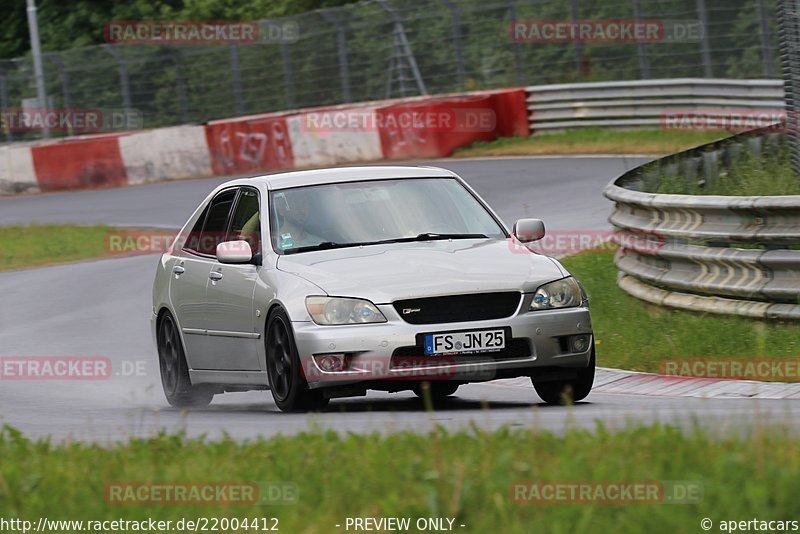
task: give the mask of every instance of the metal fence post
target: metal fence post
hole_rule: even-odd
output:
[[[284,80],[284,85],[287,109],[294,109],[296,105],[295,89],[293,75],[291,55],[288,47],[285,41],[281,39],[280,46],[280,50],[282,61],[282,68]],[[278,24],[270,20],[264,20],[259,23],[269,27]],[[282,31],[282,27],[278,26],[279,31]],[[263,33],[269,36],[269,31]]]
[[[389,5],[387,0],[376,0],[379,5],[391,16],[394,22],[393,28],[394,44],[394,49],[391,57],[389,70],[387,78],[387,98],[391,97],[391,92],[394,68],[397,68],[399,76],[398,79],[401,85],[401,95],[405,97],[405,78],[403,74],[404,67],[403,61],[407,62],[411,70],[419,91],[423,95],[427,95],[427,89],[420,73],[413,53],[408,42],[403,24],[402,18],[395,8]]]
[[[646,47],[644,42],[638,41],[637,44],[638,60],[639,58],[640,75],[642,79],[650,79],[650,65]],[[634,19],[638,21],[643,18],[642,11],[641,0],[633,0]]]
[[[705,2],[705,0],[696,0],[696,7],[698,16],[702,30],[701,41],[701,53],[705,77],[709,78],[713,78],[713,70],[711,62],[710,45],[708,26],[708,20]]]
[[[335,15],[331,9],[323,9],[319,11],[327,21],[335,25],[337,34],[337,46],[340,76],[340,80],[342,89],[343,102],[348,103],[352,101],[349,70],[347,44],[346,27],[341,18]]]
[[[582,70],[582,43],[580,39],[576,39],[573,46],[574,52],[574,58],[576,74],[580,77]],[[570,8],[571,12],[571,19],[574,23],[579,20],[579,0],[571,0]]]
[[[773,78],[773,57],[770,34],[768,24],[768,12],[764,0],[757,0],[757,6],[759,17],[759,30],[761,41],[763,72],[764,78]]]
[[[234,107],[236,115],[244,115],[244,109],[242,92],[240,66],[238,50],[238,46],[235,44],[229,44],[230,61],[232,78],[232,88],[234,100]]]
[[[111,44],[103,44],[102,47],[117,61],[120,81],[120,89],[122,97],[124,111],[127,117],[131,113],[132,109],[129,84],[129,79],[127,67],[127,63],[119,52]]]
[[[5,69],[0,69],[0,107],[4,110],[8,110],[7,75]],[[6,124],[4,127],[6,139],[7,142],[11,142],[14,140],[13,135],[13,131]]]
[[[456,61],[456,73],[459,89],[465,90],[465,68],[463,54],[462,32],[460,18],[460,13],[457,6],[450,0],[441,0],[451,12],[452,30],[452,36]]]
[[[516,83],[519,85],[524,85],[523,67],[522,62],[520,43],[517,39],[513,39],[512,43],[515,67],[515,73]],[[509,18],[512,24],[517,20],[517,13],[515,0],[507,0],[509,12]]]
[[[798,106],[800,102],[800,0],[778,0],[778,26],[781,62],[784,84],[784,92],[786,108],[786,126],[792,166],[795,176],[800,177],[800,132],[798,126]]]
[[[188,92],[183,69],[182,57],[178,48],[170,47],[175,67],[177,89],[178,89],[180,123],[185,124],[189,122],[188,97]]]
[[[70,84],[69,70],[57,54],[51,53],[45,53],[45,58],[56,66],[58,69],[62,87],[62,96],[63,106],[66,110],[70,110],[72,108]]]

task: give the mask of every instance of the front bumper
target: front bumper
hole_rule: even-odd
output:
[[[378,306],[387,318],[387,323],[337,326],[320,326],[310,322],[293,322],[294,333],[303,371],[310,388],[354,385],[358,383],[433,380],[451,380],[463,382],[484,381],[504,377],[529,375],[535,377],[538,369],[543,372],[553,367],[586,367],[590,361],[594,340],[584,352],[573,352],[565,342],[570,336],[592,334],[591,318],[588,307],[521,312],[507,318],[474,322],[460,322],[425,325],[415,325],[404,322],[392,307]],[[425,356],[418,342],[418,334],[500,328],[510,328],[510,339],[505,340],[509,350],[500,353],[489,353],[473,355]],[[347,370],[331,372],[322,370],[313,357],[327,354],[346,355]]]

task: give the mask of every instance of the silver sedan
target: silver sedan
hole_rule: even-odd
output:
[[[368,389],[391,391],[411,390],[435,401],[453,394],[464,383],[523,376],[529,377],[539,396],[547,403],[577,402],[589,394],[594,379],[595,351],[587,297],[580,283],[556,260],[533,252],[525,245],[544,237],[544,224],[538,219],[520,219],[510,231],[484,202],[457,174],[435,167],[379,166],[300,171],[231,181],[217,188],[201,203],[159,262],[154,284],[152,322],[166,399],[173,406],[207,405],[217,393],[269,388],[277,406],[286,412],[322,409],[332,398],[365,395]]]

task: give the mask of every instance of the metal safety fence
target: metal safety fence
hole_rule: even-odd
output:
[[[296,39],[265,43],[201,45],[107,44],[44,54],[47,107],[73,109],[102,108],[140,114],[142,128],[205,122],[212,119],[315,106],[502,87],[628,79],[693,78],[774,78],[780,73],[774,0],[368,0],[339,8],[314,11],[297,16],[258,22],[265,29],[290,25],[296,29]],[[36,95],[31,57],[0,61],[0,108],[31,107]],[[577,22],[596,30],[648,20],[660,30],[644,39],[611,33],[574,38],[557,32]],[[5,128],[4,141],[36,137],[36,133],[18,132]]]

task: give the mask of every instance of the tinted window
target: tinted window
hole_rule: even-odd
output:
[[[236,194],[236,189],[219,193],[207,208],[202,231],[197,231],[203,218],[199,220],[192,232],[185,248],[199,253],[214,256],[217,244],[224,241],[227,229],[230,213]]]
[[[260,251],[260,217],[258,192],[250,189],[243,189],[238,199],[232,218],[231,226],[227,239],[228,241],[239,240],[244,240],[249,242],[254,253]]]

